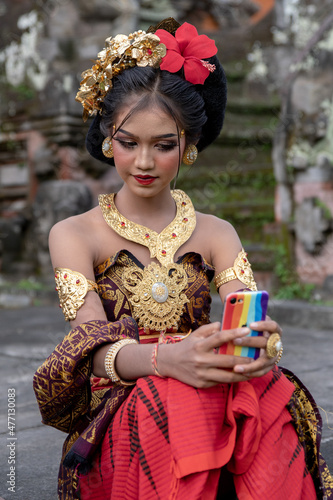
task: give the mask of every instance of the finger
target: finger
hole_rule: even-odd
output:
[[[235,365],[252,363],[253,359],[249,357],[245,357],[223,354],[206,354],[205,357],[205,365],[210,368],[227,369],[233,369]]]
[[[221,324],[218,322],[213,322],[215,323],[210,323],[202,326],[193,332],[191,335],[196,337],[199,338],[208,338],[221,330]]]
[[[235,365],[233,369],[234,372],[243,374],[247,376],[257,377],[262,375],[266,373],[274,367],[276,358],[268,359],[265,355],[264,357],[259,358],[251,363],[247,364],[243,363],[238,365]]]
[[[248,377],[244,374],[236,373],[231,370],[225,370],[216,368],[212,368],[206,372],[207,381],[211,385],[215,385],[218,383],[232,383],[244,381],[248,380]]]
[[[275,321],[266,319],[266,320],[250,323],[249,327],[254,330],[259,331],[265,331],[271,333],[278,333],[282,336],[282,330],[278,323]]]
[[[241,346],[265,349],[267,344],[267,339],[264,335],[261,335],[257,336],[252,336],[238,337],[234,339],[233,340],[233,344],[236,346]]]
[[[265,365],[256,371],[246,372],[241,373],[248,379],[259,378],[265,375],[274,368],[274,365]]]
[[[220,330],[216,332],[205,340],[204,347],[208,351],[221,346],[223,344],[232,341],[236,338],[240,337],[244,337],[250,333],[250,329],[246,327],[242,328],[227,330]]]

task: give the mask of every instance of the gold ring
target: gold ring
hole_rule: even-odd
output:
[[[272,334],[271,334],[267,342],[266,348],[267,356],[270,359],[274,358],[277,356],[278,357],[276,363],[277,364],[280,360],[282,356],[283,352],[283,346],[280,334],[278,333],[274,333]]]

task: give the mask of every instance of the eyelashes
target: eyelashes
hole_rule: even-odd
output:
[[[114,138],[120,145],[126,149],[133,149],[136,145],[136,143],[131,141],[126,141],[116,138]]]
[[[159,144],[157,145],[158,149],[162,150],[163,151],[170,151],[178,147],[178,144],[176,143],[171,143],[167,144]]]
[[[178,147],[178,143],[176,142],[170,142],[166,143],[157,143],[153,146],[156,148],[160,151],[166,152],[171,151]],[[133,141],[124,140],[117,138],[113,138],[125,149],[130,150],[134,149],[137,145],[137,142]]]

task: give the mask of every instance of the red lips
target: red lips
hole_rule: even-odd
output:
[[[138,182],[143,185],[148,185],[152,183],[153,183],[156,178],[148,175],[140,175],[138,176],[134,176],[134,177],[137,181]]]

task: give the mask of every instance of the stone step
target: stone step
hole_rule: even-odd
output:
[[[206,185],[211,190],[218,191],[222,194],[224,190],[236,187],[242,190],[252,190],[262,193],[269,189],[274,192],[275,180],[272,165],[268,163],[262,163],[256,162],[253,164],[248,164],[233,160],[220,166],[198,165],[197,168],[188,170],[181,170],[177,184],[177,186],[181,184],[184,189],[203,189]]]
[[[225,137],[221,137],[216,142],[212,144],[205,150],[199,153],[198,159],[194,166],[188,169],[184,166],[181,167],[181,173],[189,171],[194,178],[201,167],[205,169],[210,168],[217,172],[221,172],[226,170],[230,173],[240,174],[245,171],[250,170],[272,170],[272,150],[271,145],[261,143],[258,141],[250,141],[246,139],[229,141]]]
[[[238,144],[239,142],[244,140],[271,146],[276,128],[278,124],[278,115],[272,111],[264,114],[251,112],[247,110],[243,113],[235,109],[227,109],[224,125],[218,142],[230,144]]]

